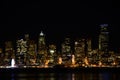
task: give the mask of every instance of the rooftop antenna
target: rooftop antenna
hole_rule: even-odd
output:
[[[43,29],[44,31],[44,25],[42,24],[40,28],[41,28],[40,36],[44,36]]]

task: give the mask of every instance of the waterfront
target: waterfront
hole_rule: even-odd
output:
[[[95,71],[97,70],[93,71],[88,71],[90,70],[82,71],[84,70],[80,71],[72,72],[73,71],[69,72],[60,71],[58,72],[49,72],[43,71],[45,72],[38,70],[33,70],[28,71],[23,71],[19,72],[21,71],[16,72],[18,71],[14,72],[15,71],[7,72],[8,71],[4,72],[0,72],[0,80],[118,80],[120,79],[120,75],[119,73],[115,71],[110,71],[112,70],[108,71]]]
[[[0,71],[0,80],[119,80],[120,78],[119,68],[1,68]]]

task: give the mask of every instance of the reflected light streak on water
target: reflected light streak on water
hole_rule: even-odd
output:
[[[75,80],[75,74],[73,72],[72,76],[72,80]]]
[[[22,72],[24,73],[14,73],[16,74],[12,73],[3,73],[2,76],[0,72],[0,80],[117,80],[115,79],[120,80],[120,74],[118,73],[111,73],[107,72],[97,73],[86,72],[74,73],[46,73],[48,72],[44,73],[26,73]]]

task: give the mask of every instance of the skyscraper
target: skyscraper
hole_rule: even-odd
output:
[[[37,51],[37,45],[34,40],[30,40],[29,43],[27,54],[27,61],[28,65],[35,65],[36,61]]]
[[[55,63],[56,57],[57,59],[56,50],[56,45],[52,44],[50,44],[49,47],[48,51],[49,49],[48,53],[49,63],[53,63],[51,64]]]
[[[64,41],[61,46],[62,48],[62,58],[64,63],[69,60],[70,60],[71,54],[72,54],[71,51],[72,53],[71,46],[71,42],[69,37],[66,37]]]
[[[109,45],[109,35],[108,28],[108,24],[101,24],[100,27],[101,27],[99,37],[99,50],[105,52],[103,53],[108,53]]]
[[[84,38],[80,38],[79,40],[79,38],[75,40],[74,45],[74,52],[76,59],[77,62],[83,62],[83,60],[85,56],[85,39]]]
[[[71,42],[69,37],[65,38],[65,39],[62,45],[62,51],[63,55],[66,55],[67,56],[71,54]]]
[[[38,65],[39,64],[43,64],[46,58],[47,54],[47,49],[45,40],[45,36],[43,32],[41,30],[41,34],[40,32],[38,42],[38,47],[37,60]]]
[[[21,65],[25,65],[26,63],[26,59],[27,49],[28,45],[27,47],[27,41],[26,41],[22,39],[18,40],[17,41],[17,45],[16,58],[16,63],[21,66]]]
[[[43,32],[41,30],[41,33],[39,35],[38,46],[38,50],[41,49],[42,45],[43,46],[45,47],[46,43],[45,42],[45,36]]]
[[[109,37],[108,24],[101,24],[100,27],[101,27],[99,37],[99,58],[101,62],[102,60],[102,63],[107,64],[105,65],[109,64],[109,59],[110,55],[109,50]]]

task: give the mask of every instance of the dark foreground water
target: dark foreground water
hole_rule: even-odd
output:
[[[40,70],[32,70],[28,71],[30,70],[26,71],[25,70],[21,71],[23,70],[19,71],[21,70],[17,71],[18,70],[12,71],[7,70],[3,71],[0,71],[0,80],[120,80],[120,72],[112,71],[111,70],[109,71],[103,70],[105,71],[92,71],[88,70],[87,72],[87,70],[85,71],[81,70],[83,71],[70,71],[64,72],[66,71],[60,71],[60,70],[56,72],[51,71],[51,72],[44,71],[44,72]]]

